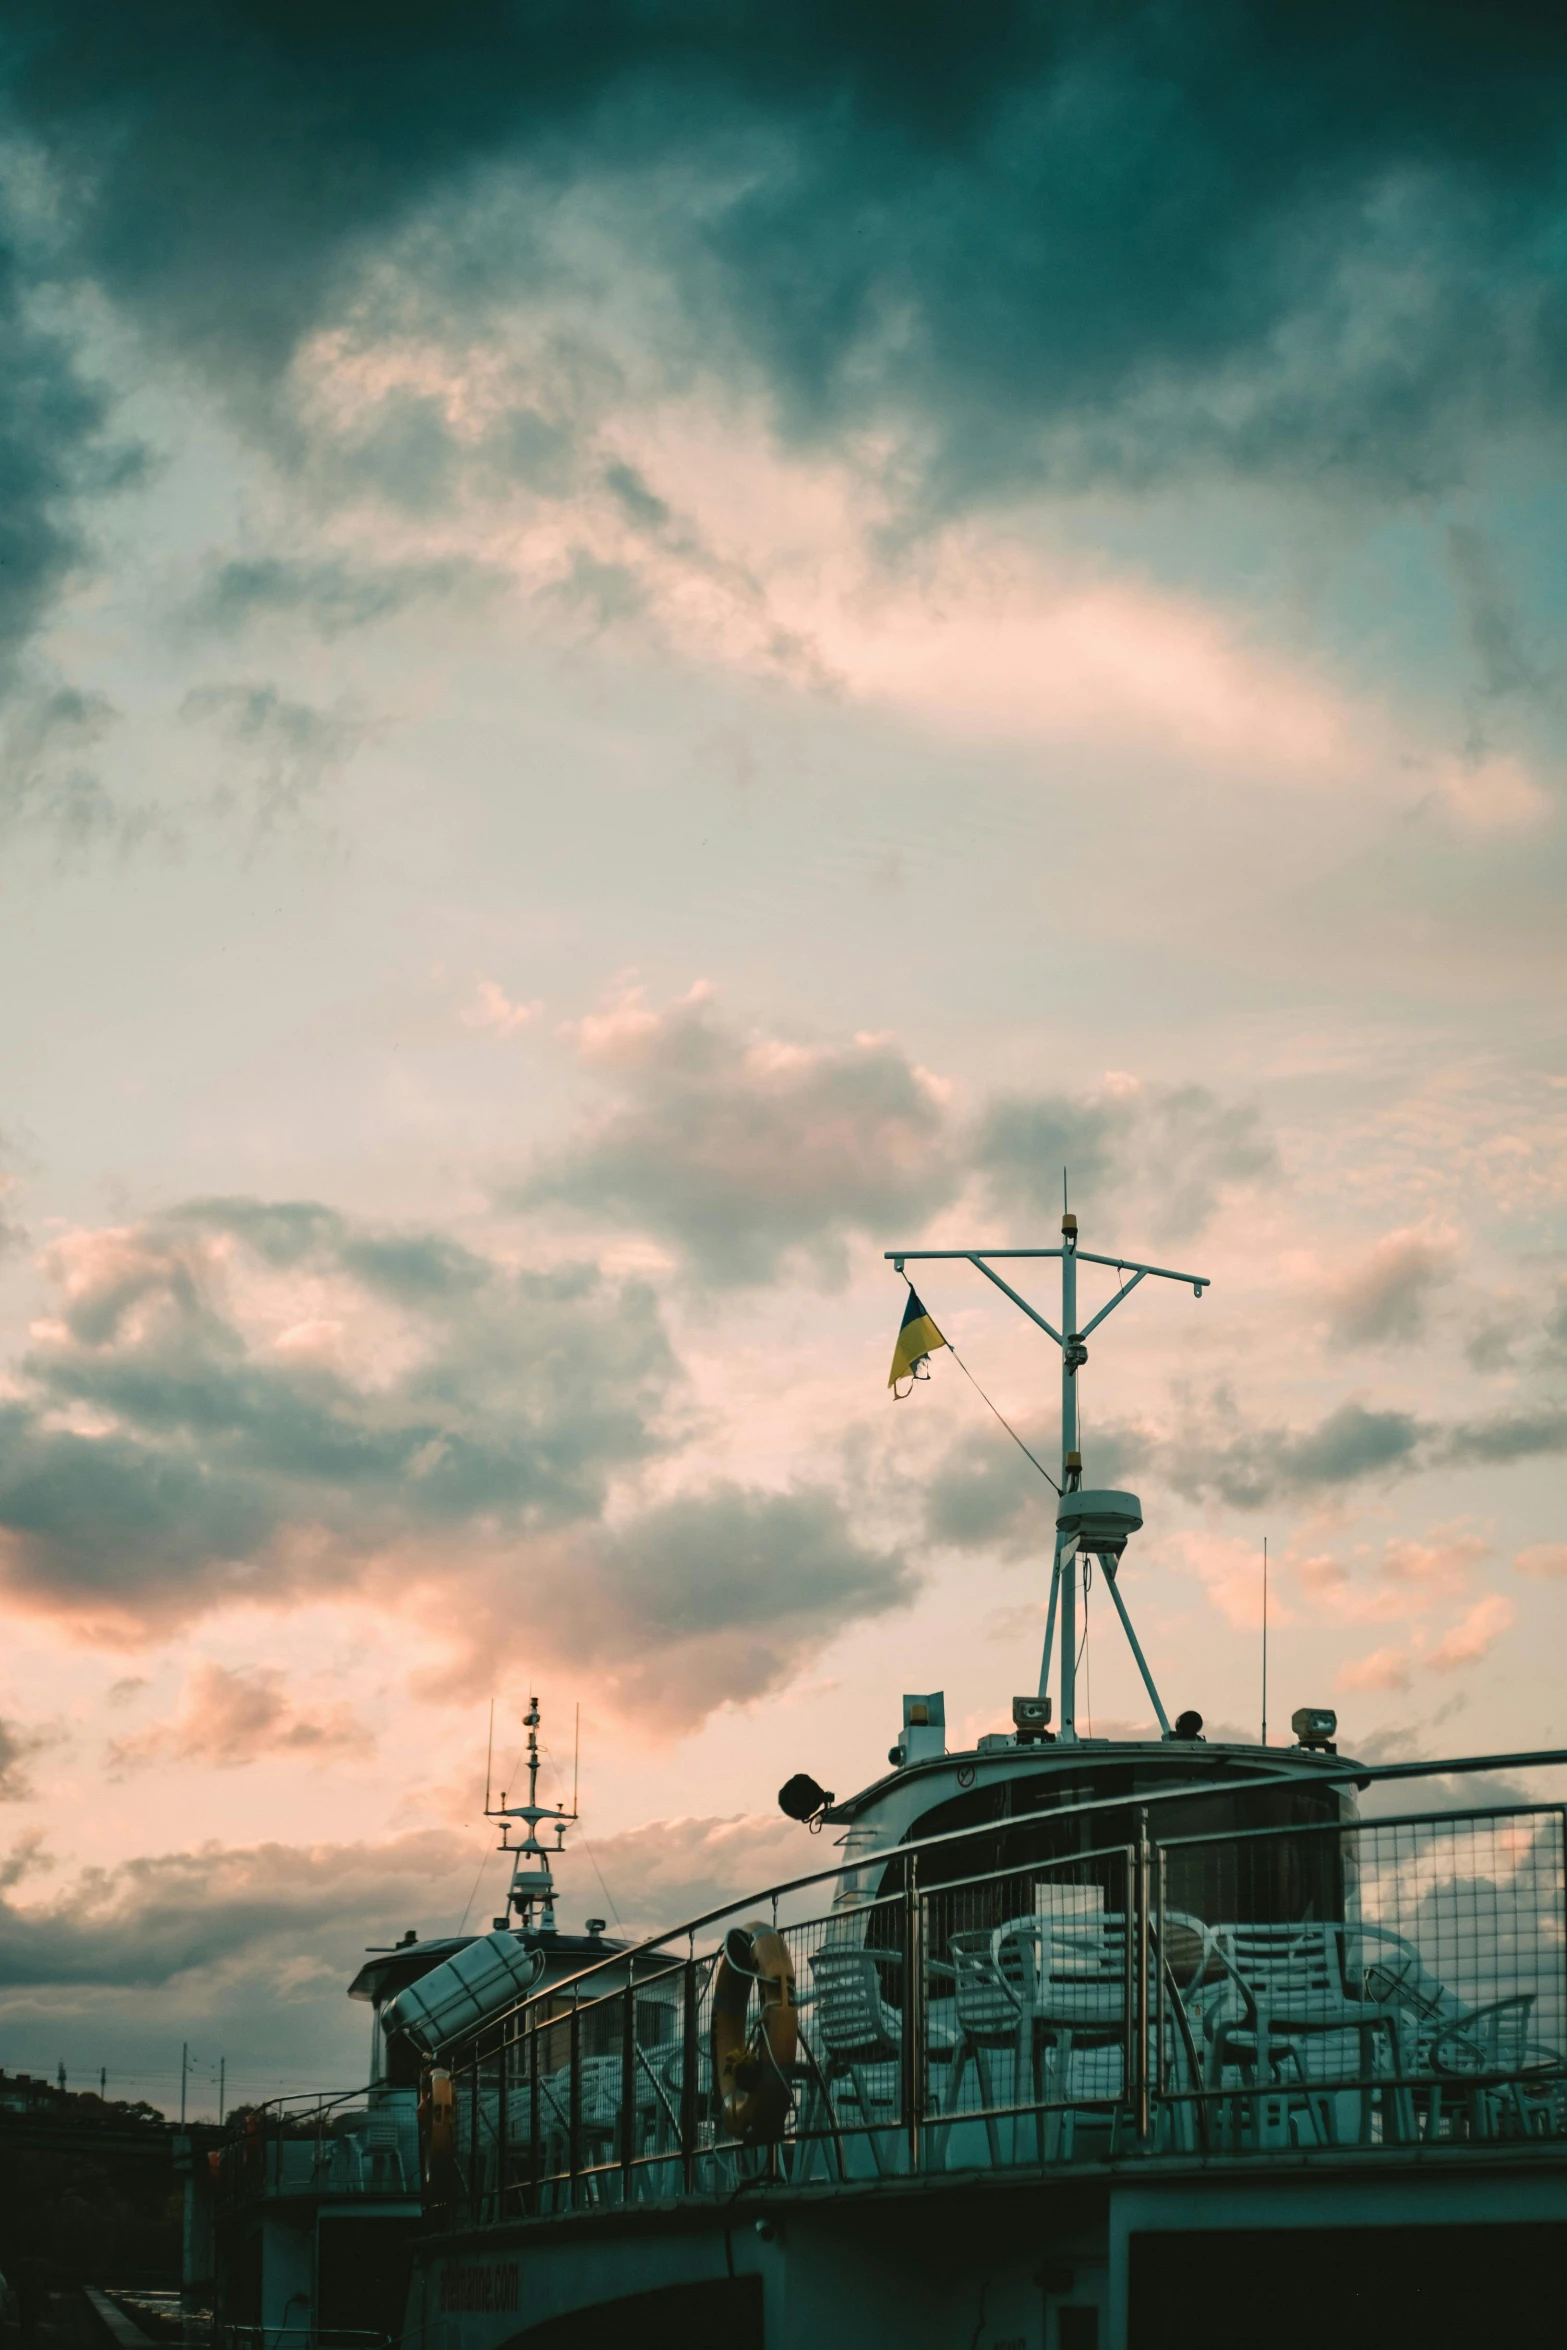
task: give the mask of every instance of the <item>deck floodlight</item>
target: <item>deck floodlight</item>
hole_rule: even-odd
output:
[[[1323,1751],[1335,1751],[1333,1744],[1337,1728],[1337,1717],[1333,1709],[1304,1707],[1293,1712],[1291,1726],[1301,1747]]]
[[[792,1819],[809,1825],[834,1802],[832,1791],[826,1791],[808,1774],[801,1772],[791,1777],[778,1792],[779,1808]]]
[[[1047,1696],[1017,1696],[1012,1699],[1012,1715],[1018,1744],[1044,1741],[1050,1737],[1049,1725],[1052,1711],[1052,1699]]]

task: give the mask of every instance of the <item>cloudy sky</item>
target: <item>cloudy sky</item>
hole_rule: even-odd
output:
[[[909,1690],[945,1687],[954,1740],[999,1726],[1038,1670],[1050,1497],[948,1356],[901,1406],[883,1385],[903,1295],[884,1248],[1054,1240],[1065,1162],[1085,1242],[1210,1275],[1206,1297],[1149,1283],[1094,1343],[1082,1383],[1088,1474],[1135,1484],[1148,1520],[1124,1577],[1170,1702],[1255,1731],[1262,1538],[1274,1558],[1274,1712],[1332,1702],[1357,1751],[1459,1753],[1567,1740],[1559,1661],[1567,1607],[1567,1043],[1562,1028],[1567,36],[1538,8],[1147,4],[476,0],[468,6],[14,0],[0,53],[0,1133],[0,2061],[173,2097],[182,2039],[244,2094],[363,2072],[363,2016],[340,1993],[363,1945],[489,1917],[500,1889],[477,1817],[490,1698],[507,1771],[531,1679],[562,1770],[581,1703],[585,1823],[563,1909],[649,1923],[798,1865],[772,1791],[799,1766],[843,1790],[875,1775]],[[979,1381],[1034,1442],[1052,1442],[1055,1351],[972,1272],[939,1267],[921,1289]],[[1091,1609],[1088,1696],[1100,1732],[1147,1718],[1128,1662]]]

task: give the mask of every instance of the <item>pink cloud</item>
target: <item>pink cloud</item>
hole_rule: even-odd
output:
[[[1391,1581],[1449,1590],[1463,1589],[1470,1569],[1488,1554],[1489,1546],[1483,1538],[1435,1528],[1424,1542],[1392,1537],[1385,1546],[1379,1573]]]
[[[1350,1347],[1410,1343],[1422,1334],[1429,1293],[1451,1279],[1457,1260],[1459,1235],[1449,1227],[1429,1217],[1417,1225],[1389,1232],[1325,1288],[1335,1340]]]
[[[1409,1689],[1412,1675],[1413,1653],[1405,1648],[1390,1645],[1342,1668],[1337,1677],[1337,1685],[1343,1690],[1399,1692]]]
[[[1499,1594],[1491,1594],[1477,1601],[1459,1622],[1448,1631],[1425,1659],[1431,1670],[1447,1672],[1481,1661],[1496,1641],[1513,1623],[1516,1613],[1512,1601]]]
[[[346,1703],[337,1702],[315,1713],[296,1707],[284,1689],[284,1674],[273,1668],[230,1669],[206,1660],[190,1674],[183,1711],[177,1718],[111,1744],[111,1760],[123,1769],[159,1762],[199,1762],[222,1768],[242,1767],[264,1756],[318,1756],[368,1751],[373,1741]]]
[[[1567,1576],[1567,1543],[1540,1543],[1526,1548],[1517,1554],[1514,1563],[1516,1569],[1524,1574],[1554,1578]]]
[[[501,1038],[513,1036],[534,1022],[543,1008],[538,1001],[525,1003],[513,1001],[496,981],[481,978],[477,983],[472,997],[459,1016],[464,1026],[477,1031],[485,1031]]]

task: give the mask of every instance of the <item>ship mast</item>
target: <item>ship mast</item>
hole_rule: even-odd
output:
[[[567,1827],[577,1816],[576,1810],[538,1805],[537,1788],[540,1765],[538,1732],[541,1716],[537,1695],[530,1695],[529,1710],[522,1719],[527,1732],[528,1802],[510,1807],[503,1790],[499,1807],[486,1806],[486,1815],[504,1822],[500,1849],[515,1854],[515,1863],[507,1900],[508,1917],[515,1911],[518,1930],[534,1929],[548,1933],[556,1931],[555,1886],[549,1862],[562,1850]],[[552,1849],[540,1844],[537,1831],[541,1822],[554,1823],[556,1842]],[[525,1822],[527,1835],[515,1846],[510,1841],[510,1822]]]
[[[1078,1742],[1075,1717],[1077,1556],[1096,1558],[1165,1738],[1174,1735],[1117,1583],[1116,1573],[1128,1533],[1141,1525],[1140,1503],[1130,1494],[1084,1492],[1079,1442],[1078,1375],[1088,1359],[1087,1338],[1146,1277],[1163,1278],[1190,1286],[1199,1300],[1210,1278],[1079,1250],[1077,1216],[1064,1212],[1060,1248],[954,1249],[887,1251],[886,1256],[900,1274],[908,1262],[954,1260],[971,1263],[1061,1349],[1060,1498],[1038,1695],[1047,1701],[1058,1610],[1061,1636],[1059,1737],[1062,1743]],[[996,1260],[1057,1259],[1061,1267],[1061,1329],[1057,1329],[992,1268]],[[1079,1262],[1102,1266],[1131,1277],[1081,1328],[1078,1323],[1077,1272]]]

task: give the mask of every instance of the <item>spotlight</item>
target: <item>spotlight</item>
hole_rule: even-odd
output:
[[[1202,1739],[1203,1716],[1195,1710],[1187,1710],[1178,1715],[1174,1724],[1173,1735],[1176,1740],[1195,1741]]]
[[[792,1776],[778,1792],[778,1803],[784,1814],[794,1820],[808,1824],[818,1818],[834,1801],[833,1793],[824,1789],[808,1774],[802,1772]]]
[[[1049,1726],[1053,1701],[1047,1696],[1016,1696],[1012,1702],[1012,1716],[1018,1744],[1051,1741]]]
[[[1337,1728],[1337,1717],[1333,1709],[1304,1707],[1296,1710],[1292,1716],[1291,1724],[1300,1746],[1309,1750],[1337,1752],[1333,1743]]]

